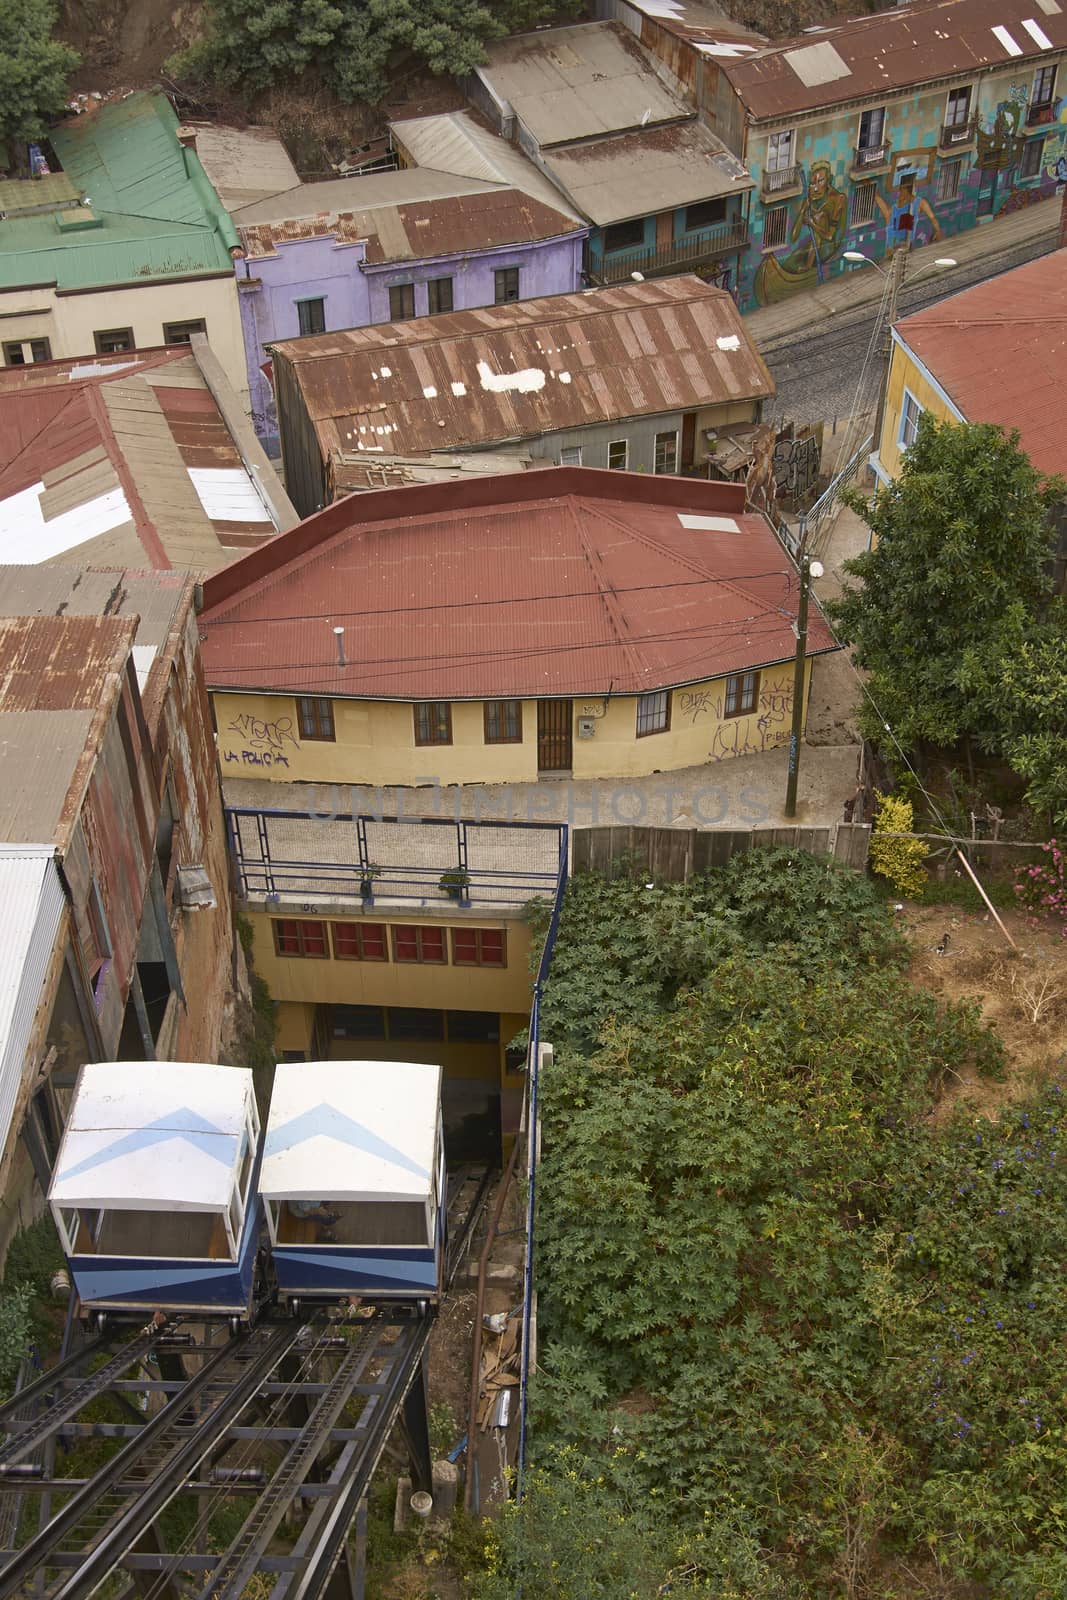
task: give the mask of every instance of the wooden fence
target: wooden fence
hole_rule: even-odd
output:
[[[728,863],[732,856],[756,848],[782,845],[822,855],[830,854],[862,870],[866,865],[870,826],[863,824],[839,824],[836,828],[795,826],[744,830],[703,830],[672,827],[612,826],[572,830],[572,871],[596,871],[608,877],[645,875],[663,881],[685,881],[694,874]]]

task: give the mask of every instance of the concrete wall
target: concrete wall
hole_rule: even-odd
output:
[[[269,342],[297,337],[300,331],[297,301],[322,297],[327,331],[390,321],[389,288],[401,284],[415,284],[415,316],[429,314],[427,280],[452,277],[454,310],[491,306],[495,300],[495,270],[517,267],[520,273],[520,294],[523,299],[574,291],[580,288],[584,229],[572,234],[531,244],[368,267],[365,243],[340,244],[331,236],[279,244],[276,255],[237,264],[247,371],[244,387],[250,392],[253,421],[257,432],[274,455],[278,452],[278,424],[273,392],[261,369]]]
[[[95,355],[94,331],[131,328],[137,348],[157,347],[164,343],[163,324],[203,319],[210,345],[243,405],[247,406],[249,389],[236,288],[231,274],[61,294],[53,286],[0,292],[0,337],[4,342],[48,337],[53,359]]]
[[[300,740],[295,698],[284,695],[242,694],[216,691],[214,697],[222,775],[265,778],[278,783],[301,782],[390,785],[529,782],[537,779],[537,701],[523,700],[523,742],[486,745],[482,702],[452,702],[452,745],[420,747],[415,745],[411,703],[334,699],[335,742]],[[748,716],[724,717],[725,679],[708,680],[673,691],[669,731],[636,737],[637,698],[632,696],[579,698],[574,700],[573,774],[577,778],[631,777],[697,765],[770,749],[789,739],[792,711],[793,663],[783,662],[762,671],[758,708]],[[592,738],[577,737],[577,718],[594,718],[596,730]]]
[[[744,157],[757,184],[750,208],[752,243],[741,265],[741,309],[778,301],[851,268],[843,259],[844,250],[857,250],[877,260],[900,244],[901,177],[914,178],[914,246],[939,240],[1060,193],[1067,175],[1067,99],[1061,94],[1052,104],[1049,122],[1029,127],[1026,120],[1036,65],[1060,62],[1056,86],[1065,88],[1063,59],[1050,53],[1037,62],[1021,63],[984,74],[962,75],[937,85],[885,96],[885,135],[892,146],[887,167],[858,176],[852,169],[862,110],[879,106],[877,97],[801,118],[793,116],[749,128]],[[803,170],[803,192],[761,202],[758,187],[767,157],[769,134],[794,128],[794,160]],[[971,114],[978,120],[977,142],[956,151],[939,152],[938,144],[950,89],[971,86]],[[804,213],[805,196],[815,178],[816,187],[827,181],[817,207],[823,244],[817,268]],[[780,203],[788,207],[787,243],[768,250],[763,245],[766,212]],[[872,180],[877,185],[873,219],[854,222],[857,188]],[[939,198],[939,177],[945,165],[960,159],[958,193]],[[1043,141],[1038,169],[1031,177],[1022,176],[1023,151],[1035,140]],[[827,163],[829,174],[812,171],[820,163]]]

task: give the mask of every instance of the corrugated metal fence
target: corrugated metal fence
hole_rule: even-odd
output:
[[[823,855],[831,855],[858,869],[866,867],[870,825],[841,823],[833,827],[796,826],[742,830],[708,830],[630,826],[612,826],[572,830],[572,871],[596,871],[606,876],[641,875],[668,881],[685,881],[693,875],[727,863],[733,855],[757,848],[781,845]]]

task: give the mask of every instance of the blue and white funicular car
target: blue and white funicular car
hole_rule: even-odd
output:
[[[87,1064],[80,1070],[48,1197],[83,1312],[169,1312],[245,1317],[251,1310],[259,1228],[258,1208],[253,1183],[260,1136],[251,1071],[226,1066],[155,1061]]]
[[[266,1129],[258,1192],[265,1204],[279,1295],[283,1302],[364,1297],[380,1300],[436,1299],[442,1288],[446,1200],[445,1167],[441,1114],[441,1068],[436,1065],[356,1060],[277,1065]]]

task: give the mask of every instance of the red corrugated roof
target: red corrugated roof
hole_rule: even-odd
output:
[[[899,322],[896,332],[970,422],[996,422],[1006,430],[1019,429],[1021,446],[1039,472],[1067,474],[1067,442],[1060,413],[1067,362],[1067,249],[1062,249],[964,291]]]
[[[115,694],[113,679],[124,672],[136,632],[136,618],[89,616],[0,618],[0,713],[66,710],[95,710]]]
[[[743,490],[732,485],[576,468],[555,468],[540,473],[367,493],[336,503],[207,582],[201,626],[206,674],[212,687],[392,699],[478,699],[638,692],[701,680],[792,657],[797,593],[796,572],[765,518],[743,512]],[[812,654],[835,646],[816,608],[809,638]],[[337,663],[334,626],[344,626],[345,667]],[[717,519],[718,527],[685,527],[681,518]]]

